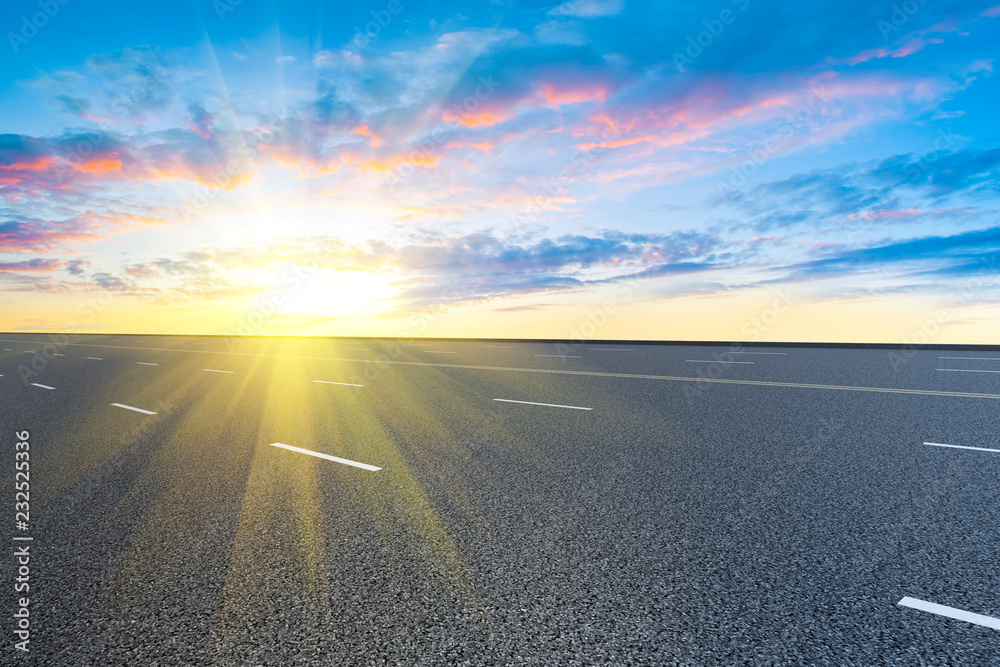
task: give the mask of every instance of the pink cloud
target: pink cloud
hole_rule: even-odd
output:
[[[609,96],[608,87],[602,84],[588,85],[580,85],[558,88],[551,84],[543,83],[540,86],[540,93],[543,100],[542,105],[554,109],[564,105],[592,102],[603,104]]]
[[[874,59],[887,58],[902,58],[913,54],[932,44],[940,44],[944,41],[939,38],[929,38],[917,37],[896,48],[887,48],[883,47],[865,50],[855,55],[845,59],[828,59],[832,63],[845,63],[851,66]]]
[[[583,151],[590,151],[596,148],[615,148],[627,146],[639,143],[656,142],[658,137],[651,135],[642,135],[615,139],[601,142],[583,143],[576,146],[577,149]]]
[[[71,255],[77,251],[71,249],[65,249],[79,244],[97,241],[105,237],[97,228],[80,220],[72,220],[64,222],[22,221],[0,222],[0,252],[10,253],[25,252],[58,252]]]

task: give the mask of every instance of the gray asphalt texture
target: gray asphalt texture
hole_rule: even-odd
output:
[[[296,340],[75,335],[36,362],[37,372],[24,383],[20,373],[50,339],[42,334],[4,334],[0,343],[0,477],[13,528],[14,431],[31,431],[31,519],[31,548],[31,654],[13,649],[14,558],[0,557],[5,665],[1000,665],[1000,631],[896,605],[904,595],[999,618],[1000,453],[924,446],[923,441],[1000,449],[1000,373],[948,372],[935,369],[1000,370],[1000,352],[913,352],[882,349],[744,348],[783,354],[727,355],[727,348],[693,346],[452,342],[399,345],[388,341]],[[381,467],[377,473],[270,446],[274,441]],[[684,381],[684,377],[820,385],[824,387]],[[501,402],[497,398],[593,408],[580,410]],[[112,406],[119,402],[159,413],[151,416]],[[312,380],[365,384],[361,387],[321,384]]]

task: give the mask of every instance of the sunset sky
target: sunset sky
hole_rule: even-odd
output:
[[[11,0],[0,13],[0,330],[336,336],[426,336],[624,339],[996,343],[1000,329],[1000,87],[993,71],[1000,41],[1000,4],[964,1],[909,2],[736,0],[697,2],[570,1],[566,3],[379,0],[357,3],[196,0],[173,3]]]

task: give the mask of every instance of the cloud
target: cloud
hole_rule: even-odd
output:
[[[930,209],[906,204],[910,200],[920,201],[928,197],[944,200],[961,196],[993,196],[1000,191],[1000,148],[969,149],[955,151],[941,149],[919,154],[913,153],[899,154],[861,164],[854,163],[795,175],[786,179],[760,184],[745,191],[730,189],[712,197],[710,201],[715,204],[732,206],[754,217],[749,221],[754,229],[763,230],[811,222],[829,221],[834,216],[850,221],[905,221],[929,215],[970,215],[974,210],[964,207]]]
[[[11,262],[0,262],[0,272],[48,272],[67,267],[67,263],[52,259],[34,258],[36,259]]]
[[[92,275],[93,280],[102,290],[118,292],[131,291],[132,285],[119,277],[103,272],[99,272]]]
[[[211,256],[201,257],[194,253],[187,253],[183,259],[176,259],[161,258],[128,266],[124,269],[128,275],[138,278],[157,276],[165,276],[206,275],[212,272],[212,268],[208,264],[211,260]]]
[[[852,66],[874,59],[883,58],[902,58],[913,54],[932,44],[942,44],[945,40],[938,38],[914,38],[895,48],[879,47],[864,50],[854,56],[841,59],[828,59],[829,63],[836,64],[845,63]]]
[[[72,275],[77,276],[83,275],[85,271],[85,267],[91,264],[91,260],[72,260],[66,263],[66,271]]]
[[[888,270],[899,271],[906,275],[956,278],[992,272],[994,284],[1000,284],[1000,265],[996,264],[1000,251],[1000,226],[946,236],[927,236],[863,248],[835,251],[825,258],[796,263],[785,267],[790,273],[779,282],[817,279],[848,275],[881,273]]]
[[[54,98],[62,110],[78,117],[85,118],[89,117],[89,112],[92,106],[90,100],[83,98],[76,98],[65,95],[58,95]]]
[[[553,304],[546,304],[541,303],[537,304],[532,304],[497,308],[492,309],[497,312],[520,312],[541,310],[551,306]]]
[[[251,295],[272,289],[269,281],[236,280],[233,276],[251,269],[260,269],[265,276],[283,267],[310,264],[335,272],[356,271],[394,274],[398,300],[404,310],[431,304],[457,305],[487,299],[572,289],[610,282],[622,278],[653,278],[674,273],[711,270],[726,262],[719,239],[705,233],[637,234],[609,230],[596,235],[577,234],[531,240],[514,238],[483,231],[450,237],[429,231],[392,243],[373,239],[355,244],[332,238],[304,238],[222,248],[129,264],[120,275],[97,271],[90,278],[100,288],[133,295],[155,294],[159,300],[213,300]]]
[[[212,132],[212,124],[215,118],[215,114],[210,114],[201,106],[197,104],[192,104],[188,106],[188,111],[191,116],[190,129],[202,138],[207,140],[211,138]]]
[[[571,0],[554,8],[550,13],[556,16],[571,16],[583,18],[592,18],[614,16],[621,13],[625,5],[625,0]]]
[[[53,222],[28,218],[22,216],[0,215],[0,252],[10,253],[29,252],[67,252],[80,243],[91,243],[104,238],[104,234],[98,232],[90,225],[78,219],[59,222]]]

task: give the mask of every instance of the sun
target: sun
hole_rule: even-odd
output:
[[[391,274],[298,267],[297,271],[283,271],[279,284],[271,288],[277,294],[275,314],[303,314],[334,318],[363,317],[376,315],[394,306],[393,299],[398,293],[395,276]]]

